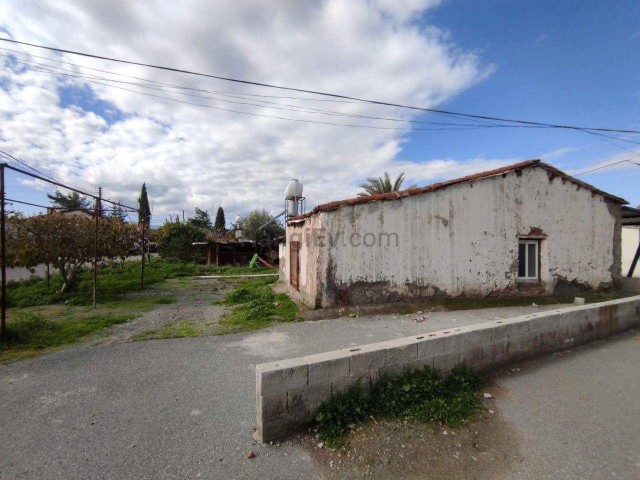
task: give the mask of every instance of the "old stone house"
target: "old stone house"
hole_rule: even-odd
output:
[[[538,160],[532,160],[429,186],[327,203],[316,207],[308,213],[289,219],[281,273],[292,294],[312,308],[424,300],[433,296],[472,297],[550,294],[609,287],[621,273],[621,208],[625,200],[601,191]]]

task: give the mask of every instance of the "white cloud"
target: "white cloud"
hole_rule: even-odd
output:
[[[276,212],[282,205],[282,193],[290,177],[304,178],[308,205],[355,195],[359,181],[368,176],[405,171],[410,182],[425,183],[441,177],[453,177],[504,164],[509,160],[472,159],[465,161],[441,159],[415,163],[396,160],[408,129],[377,130],[291,122],[191,106],[92,84],[97,97],[116,106],[125,116],[114,123],[77,107],[60,107],[60,86],[80,86],[81,82],[28,71],[5,69],[0,75],[7,82],[6,90],[0,89],[0,144],[13,153],[26,156],[58,174],[105,186],[111,194],[133,203],[143,181],[148,184],[156,220],[198,206],[212,212],[222,203],[229,218],[259,206]],[[442,29],[419,26],[415,19],[441,2],[432,0],[350,2],[341,0],[308,3],[281,1],[265,6],[264,2],[160,2],[76,2],[69,0],[32,2],[8,1],[0,13],[0,25],[18,39],[133,60],[258,81],[432,107],[475,85],[492,72],[474,53],[460,51]],[[65,60],[125,74],[204,89],[288,96],[305,96],[143,68],[67,56]],[[179,97],[187,101],[255,113],[328,122],[401,127],[405,124],[268,109],[195,98]],[[353,114],[413,118],[408,111],[357,103],[304,102],[288,99],[270,100]],[[29,48],[31,54],[54,55]]]

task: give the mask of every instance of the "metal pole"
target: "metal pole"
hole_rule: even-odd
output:
[[[95,204],[95,210],[94,214],[95,218],[94,245],[94,251],[93,274],[93,308],[96,308],[97,304],[97,288],[98,266],[98,247],[99,225],[100,212],[101,208],[100,202],[102,194],[102,189],[100,186],[98,189],[98,197]]]
[[[0,337],[4,338],[6,335],[6,235],[5,200],[5,168],[6,164],[0,164],[0,248],[1,292]]]
[[[142,255],[141,264],[141,288],[144,289],[144,279],[145,257],[145,233],[146,219],[142,218],[142,232],[141,251]]]

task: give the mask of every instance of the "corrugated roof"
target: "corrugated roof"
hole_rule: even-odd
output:
[[[289,219],[289,222],[294,222],[302,220],[320,212],[331,211],[343,206],[349,206],[379,201],[385,201],[394,200],[435,191],[457,184],[470,182],[498,175],[504,175],[508,173],[519,171],[526,168],[535,166],[547,170],[550,174],[564,179],[591,191],[617,203],[626,204],[629,202],[621,198],[607,193],[569,175],[548,164],[542,162],[538,159],[534,159],[517,163],[496,169],[477,173],[463,177],[433,184],[428,186],[411,188],[399,191],[360,197],[356,197],[343,200],[330,202],[316,206],[313,210],[304,214]]]

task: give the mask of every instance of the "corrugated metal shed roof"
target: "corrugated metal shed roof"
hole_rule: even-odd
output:
[[[331,202],[319,205],[309,212],[289,219],[289,222],[297,222],[320,212],[335,210],[340,207],[362,204],[378,201],[389,201],[436,191],[450,186],[486,178],[518,171],[534,166],[545,169],[550,175],[562,178],[602,196],[616,203],[625,204],[629,202],[621,198],[607,193],[569,175],[548,164],[542,162],[538,159],[534,159],[517,163],[496,169],[482,172],[455,179],[437,183],[423,187],[417,187],[399,191],[353,198]]]

